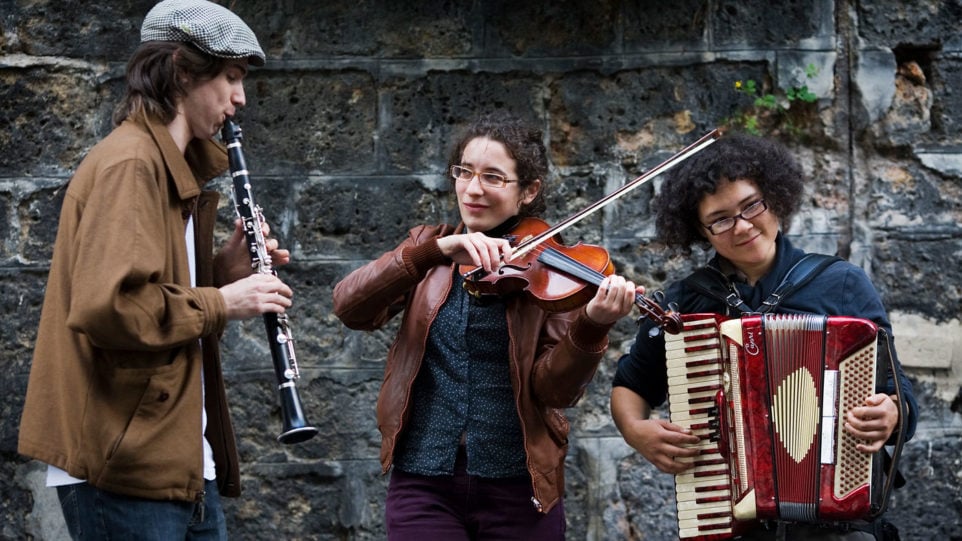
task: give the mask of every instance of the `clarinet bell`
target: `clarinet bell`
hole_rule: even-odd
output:
[[[287,444],[301,443],[312,438],[318,433],[318,429],[307,424],[299,398],[293,386],[283,386],[279,389],[283,427],[282,432],[277,438],[280,443]]]

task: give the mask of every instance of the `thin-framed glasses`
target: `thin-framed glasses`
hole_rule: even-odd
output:
[[[458,165],[452,165],[450,172],[452,177],[458,181],[463,182],[469,182],[476,176],[483,186],[495,188],[502,188],[511,182],[519,181],[515,179],[509,179],[505,176],[501,174],[492,172],[476,172],[469,168]]]
[[[738,219],[742,219],[748,221],[760,215],[768,209],[767,204],[763,199],[755,202],[747,206],[739,213],[730,217],[719,219],[707,226],[703,225],[713,235],[718,235],[728,231],[734,227]]]

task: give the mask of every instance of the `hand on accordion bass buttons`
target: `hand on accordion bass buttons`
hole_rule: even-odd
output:
[[[845,430],[855,437],[865,441],[855,446],[859,451],[865,453],[873,453],[882,448],[891,435],[898,423],[898,409],[895,402],[898,398],[882,393],[877,393],[866,398],[863,406],[852,408],[846,415]]]

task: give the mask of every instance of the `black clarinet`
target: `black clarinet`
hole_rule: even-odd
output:
[[[283,421],[283,430],[276,440],[285,444],[299,443],[314,437],[318,432],[317,428],[308,425],[295,384],[299,374],[293,344],[293,339],[286,314],[269,313],[263,314],[271,351],[279,396]],[[276,275],[267,249],[262,227],[264,220],[261,208],[255,204],[241,143],[241,128],[228,117],[223,124],[221,136],[228,152],[229,166],[233,184],[233,200],[238,215],[242,221],[250,251],[252,268],[258,273]]]

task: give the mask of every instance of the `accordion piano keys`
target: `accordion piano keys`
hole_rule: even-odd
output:
[[[876,328],[871,321],[840,316],[782,315],[752,316],[731,319],[717,314],[685,314],[682,333],[665,336],[671,422],[690,429],[703,440],[696,446],[703,452],[692,460],[693,468],[675,477],[680,540],[711,541],[730,539],[762,518],[818,522],[864,518],[870,513],[872,488],[872,457],[854,450],[857,441],[842,430],[843,414],[873,392],[876,378]]]

